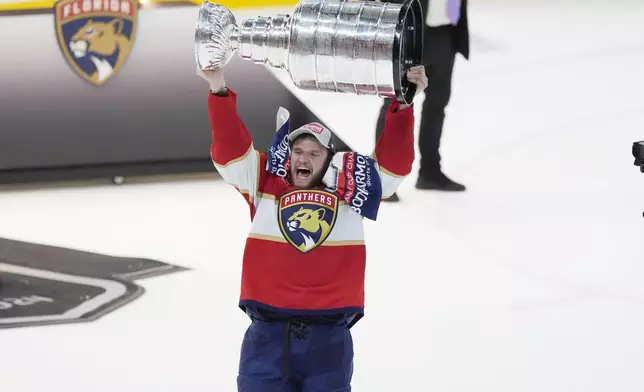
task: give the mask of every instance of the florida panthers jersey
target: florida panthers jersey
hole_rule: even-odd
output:
[[[360,190],[349,185],[356,179],[342,174],[366,159],[362,156],[349,153],[336,153],[331,164],[338,172],[339,185],[335,188],[298,189],[291,186],[285,178],[267,171],[268,155],[255,149],[250,135],[237,112],[235,93],[228,88],[226,96],[208,94],[209,115],[212,132],[211,156],[214,164],[223,179],[242,194],[250,209],[251,226],[243,256],[240,308],[252,306],[295,315],[319,315],[335,313],[355,313],[354,323],[362,317],[364,306],[364,288],[366,257],[363,227],[364,214],[360,214],[355,202],[348,203],[347,189],[354,193]],[[413,108],[400,108],[399,103],[393,102],[387,112],[384,130],[371,157],[383,198],[391,196],[406,176],[410,173],[414,157],[414,121]]]

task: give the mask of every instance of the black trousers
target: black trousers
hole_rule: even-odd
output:
[[[441,172],[440,162],[441,158],[439,151],[445,113],[445,109],[449,102],[451,93],[452,76],[456,54],[455,33],[455,28],[451,26],[430,27],[425,25],[424,34],[424,64],[428,80],[428,85],[425,91],[425,98],[422,109],[419,135],[420,165],[419,176],[429,180],[436,178]],[[383,132],[386,111],[392,100],[385,99],[381,108],[376,129],[376,142]]]

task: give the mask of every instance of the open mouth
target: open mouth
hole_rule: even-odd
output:
[[[305,180],[309,178],[311,174],[311,172],[309,169],[303,168],[298,168],[296,171],[296,178],[298,179]]]

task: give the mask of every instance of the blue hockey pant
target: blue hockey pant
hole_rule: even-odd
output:
[[[250,313],[252,322],[244,337],[241,352],[238,380],[238,392],[350,392],[353,372],[353,343],[347,319],[326,320],[307,318],[272,320]]]

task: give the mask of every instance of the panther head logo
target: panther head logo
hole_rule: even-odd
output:
[[[118,69],[125,60],[125,56],[117,56],[113,63],[107,59],[114,55],[119,49],[129,53],[131,46],[129,38],[122,34],[124,25],[123,19],[114,19],[109,22],[97,22],[90,19],[72,36],[69,47],[75,57],[80,58],[88,56],[95,65],[96,70],[90,77],[97,82],[102,83],[113,74],[115,69]]]
[[[323,219],[326,212],[325,208],[321,208],[314,210],[302,207],[288,218],[288,230],[292,232],[298,232],[302,237],[304,241],[298,248],[303,251],[307,250],[315,246],[317,241],[314,238],[320,239],[326,237],[330,230],[330,225]]]
[[[67,0],[55,0],[54,9],[54,17],[57,40],[60,48],[65,59],[74,71],[85,80],[96,86],[100,86],[104,84],[120,70],[131,52],[135,38],[138,21],[138,14],[139,2],[131,0],[89,1]]]
[[[283,234],[287,241],[301,252],[305,253],[315,248],[323,243],[329,235],[335,222],[338,202],[337,196],[327,192],[317,191],[294,191],[280,198],[280,225]]]

